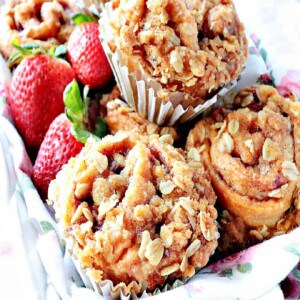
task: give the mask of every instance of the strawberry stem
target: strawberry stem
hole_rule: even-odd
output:
[[[60,58],[65,59],[67,51],[67,47],[66,46],[62,44],[63,45],[60,45],[56,47],[54,47],[54,52],[52,56],[50,57]]]
[[[71,17],[74,24],[77,25],[81,25],[82,23],[91,22],[97,23],[98,21],[96,17],[90,15],[79,13],[77,13],[75,14]]]
[[[42,54],[46,54],[50,56],[52,58],[60,58],[65,59],[67,49],[65,45],[60,45],[56,47],[52,46],[48,51],[43,47],[38,44],[33,43],[20,45],[19,41],[17,37],[15,37],[12,42],[12,44],[18,51],[12,54],[8,60],[7,63],[9,68],[11,68],[16,65],[20,63],[23,59],[29,56],[34,56]]]
[[[74,137],[79,141],[83,143],[87,141],[88,137],[92,136],[97,139],[101,138],[107,134],[106,126],[105,122],[102,118],[98,117],[96,123],[93,127],[89,121],[89,116],[88,111],[90,103],[90,99],[88,96],[89,91],[89,87],[85,86],[83,90],[83,100],[81,95],[79,85],[74,79],[65,89],[63,98],[65,105],[65,112],[68,118],[73,124],[71,131]]]

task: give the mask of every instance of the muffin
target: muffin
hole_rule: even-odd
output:
[[[173,1],[138,0],[138,1],[119,0],[107,4],[100,22],[101,26],[100,34],[105,48],[114,70],[120,87],[126,101],[144,116],[150,114],[151,110],[165,114],[165,122],[169,121],[175,108],[180,105],[182,110],[197,108],[217,94],[228,82],[237,79],[243,69],[247,56],[247,42],[243,26],[239,20],[232,1],[200,1],[188,2],[179,0]],[[168,112],[161,112],[161,105]],[[212,101],[203,107],[210,105]],[[165,104],[169,104],[166,109]]]
[[[163,140],[168,141],[171,145],[175,141],[179,141],[179,133],[176,128],[172,127],[162,127],[155,124],[143,118],[140,114],[136,112],[131,108],[124,102],[116,98],[115,100],[108,102],[106,106],[107,108],[106,123],[108,128],[110,132],[114,134],[120,131],[127,131],[136,133],[141,135],[145,135],[158,134]]]
[[[235,251],[276,235],[288,232],[300,224],[299,198],[300,160],[300,102],[292,96],[288,98],[281,97],[275,88],[261,85],[249,87],[242,90],[232,99],[232,103],[225,108],[219,108],[211,113],[210,117],[201,121],[190,131],[187,141],[187,148],[199,154],[211,179],[213,187],[218,197],[218,201],[224,211],[221,217],[222,237],[220,245],[224,251]]]
[[[71,13],[77,12],[78,8],[75,0],[59,0],[55,1],[43,0],[27,0],[23,1],[17,0],[6,0],[5,5],[1,7],[0,18],[1,35],[0,42],[0,51],[6,60],[16,51],[11,42],[16,38],[18,39],[20,44],[38,44],[47,49],[54,45],[64,44],[68,39],[73,29],[74,25],[71,24]]]
[[[83,11],[85,13],[91,14],[89,13],[91,13],[98,17],[99,17],[102,11],[104,4],[110,1],[111,0],[75,0]]]
[[[123,293],[141,292],[146,285],[149,292],[168,281],[193,275],[196,269],[205,266],[216,248],[218,235],[216,221],[217,213],[214,207],[215,195],[206,177],[201,163],[197,159],[187,162],[185,151],[175,149],[171,145],[160,142],[158,136],[143,137],[124,132],[119,132],[114,136],[108,136],[97,142],[90,138],[82,151],[76,158],[72,158],[63,168],[49,186],[49,200],[53,202],[57,220],[64,231],[67,245],[72,245],[72,256],[80,265],[81,270],[100,288],[108,280],[114,284],[113,292],[122,289]]]

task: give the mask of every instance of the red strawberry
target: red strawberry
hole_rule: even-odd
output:
[[[46,55],[42,55],[32,56],[25,58],[16,69],[13,75],[11,89],[11,94],[10,103],[15,124],[23,138],[25,143],[29,150],[37,151],[50,125],[54,118],[64,111],[63,92],[65,88],[75,77],[74,71],[66,61],[59,59],[53,59]]]
[[[79,153],[83,146],[83,144],[75,139],[71,133],[71,129],[72,123],[67,118],[65,114],[60,114],[51,124],[41,145],[32,173],[32,179],[42,198],[46,200],[48,188],[50,181],[54,179],[56,175],[60,170],[63,165],[67,163],[70,158],[75,156]]]
[[[84,88],[82,99],[79,87],[74,79],[66,88],[64,92],[64,101],[66,114],[59,115],[51,124],[46,134],[40,149],[33,169],[32,178],[35,185],[44,200],[47,196],[48,186],[65,163],[72,157],[78,154],[89,137],[92,136],[96,139],[103,137],[106,133],[106,128],[104,120],[99,117],[91,123],[90,118],[90,108],[95,107],[88,96],[88,87]]]
[[[109,82],[112,76],[112,72],[108,61],[102,47],[99,37],[99,27],[97,23],[87,22],[76,27],[70,36],[67,47],[67,57],[75,71],[78,80],[85,85],[88,85],[92,89],[97,89],[102,87]]]

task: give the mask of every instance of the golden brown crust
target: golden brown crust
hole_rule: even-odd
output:
[[[210,94],[215,92],[228,82],[238,77],[242,70],[247,56],[247,43],[243,27],[238,18],[232,1],[228,0],[190,1],[178,0],[174,1],[164,0],[140,0],[136,1],[126,0],[114,1],[114,9],[110,23],[115,32],[114,40],[110,44],[112,51],[119,50],[122,55],[122,62],[128,67],[131,72],[138,71],[137,68],[141,66],[148,75],[158,81],[164,88],[161,94],[177,91],[187,93],[193,97],[198,104],[205,101]]]
[[[114,134],[120,131],[127,131],[139,134],[144,135],[158,134],[163,139],[167,141],[171,144],[179,139],[179,135],[175,128],[171,127],[163,127],[159,126],[154,123],[149,121],[144,118],[123,102],[119,100],[114,100],[107,103],[107,108],[106,123],[110,132]]]
[[[291,98],[284,98],[278,94],[277,90],[268,86],[254,86],[241,90],[233,99],[233,103],[228,111],[224,109],[218,109],[212,113],[211,118],[200,121],[189,134],[187,142],[187,149],[195,148],[199,151],[202,147],[201,156],[204,164],[210,175],[212,183],[220,203],[235,218],[229,222],[233,236],[237,236],[234,232],[233,223],[240,227],[234,220],[237,216],[243,221],[253,237],[257,239],[259,237],[265,238],[275,235],[279,232],[286,232],[299,225],[299,180],[300,158],[300,103]],[[256,233],[263,230],[263,235]]]
[[[217,213],[214,207],[215,195],[204,174],[202,163],[192,160],[187,164],[184,151],[177,150],[168,144],[161,143],[156,135],[149,138],[137,137],[132,134],[120,132],[114,136],[107,136],[97,143],[91,139],[79,155],[69,161],[51,184],[49,190],[49,199],[53,201],[57,219],[64,228],[68,237],[74,241],[74,253],[79,260],[83,269],[89,269],[98,283],[106,279],[112,280],[114,284],[125,283],[130,290],[130,282],[147,283],[149,291],[164,283],[167,277],[174,278],[192,276],[197,268],[204,266],[217,246],[217,227],[215,221]]]
[[[16,38],[18,38],[20,44],[25,44],[36,43],[48,49],[53,45],[58,45],[66,42],[73,29],[70,18],[71,12],[74,13],[78,9],[73,0],[60,0],[56,1],[42,0],[28,0],[24,1],[6,1],[6,4],[1,8],[0,19],[0,26],[2,32],[0,42],[0,51],[6,59],[16,51],[12,45],[12,41]]]

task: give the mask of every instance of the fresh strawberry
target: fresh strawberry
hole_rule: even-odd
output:
[[[46,200],[49,185],[64,164],[67,163],[70,158],[75,156],[79,153],[83,146],[83,143],[77,141],[71,133],[71,129],[72,123],[67,118],[64,113],[58,116],[51,124],[41,145],[32,173],[32,179],[42,198]]]
[[[110,80],[112,76],[112,72],[108,61],[102,47],[99,37],[99,27],[97,23],[90,22],[86,22],[77,26],[72,33],[67,44],[67,57],[75,71],[77,79],[82,83],[89,86],[92,89],[98,89],[104,87]]]
[[[61,59],[52,58],[44,54],[39,55],[26,57],[17,67],[13,75],[11,87],[10,102],[14,121],[17,128],[22,136],[26,146],[31,151],[36,153],[51,123],[58,115],[64,111],[63,94],[65,88],[75,77],[74,69],[65,61]]]
[[[89,114],[90,100],[87,96],[88,92],[87,88],[84,89],[84,99],[81,98],[79,87],[76,81],[72,81],[66,88],[64,94],[64,101],[66,108],[66,114],[59,115],[52,123],[49,128],[41,145],[39,152],[33,168],[32,179],[42,198],[46,200],[48,188],[50,181],[54,179],[56,175],[60,170],[63,165],[67,163],[70,158],[78,154],[89,136],[94,136],[95,139],[103,137],[106,133],[106,127],[103,119],[99,118],[97,119],[96,124],[90,124],[89,119]]]

